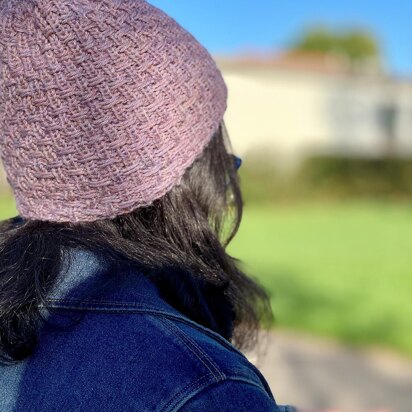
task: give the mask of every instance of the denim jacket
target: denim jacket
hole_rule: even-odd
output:
[[[232,411],[293,412],[296,408],[277,405],[267,382],[258,369],[233,345],[219,334],[193,321],[162,299],[155,284],[141,273],[110,273],[104,270],[102,262],[89,252],[73,249],[71,263],[63,266],[55,286],[47,296],[47,305],[40,307],[46,321],[40,329],[39,343],[33,355],[21,363],[0,366],[0,412],[66,412],[85,411],[89,412],[146,411],[166,412],[179,411]]]

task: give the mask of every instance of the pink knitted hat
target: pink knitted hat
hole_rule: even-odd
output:
[[[173,19],[144,0],[0,0],[0,155],[21,216],[28,219],[76,222],[110,218],[150,204],[180,182],[185,171],[201,153],[222,121],[227,103],[227,89],[221,74],[207,50]]]

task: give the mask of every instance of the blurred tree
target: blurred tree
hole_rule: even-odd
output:
[[[378,58],[380,55],[380,50],[377,39],[372,35],[368,33],[359,30],[351,32],[345,34],[340,37],[341,48],[342,52],[346,52],[349,58],[354,61],[367,59],[374,58]]]
[[[311,52],[318,52],[343,55],[349,59],[354,64],[375,62],[378,65],[381,53],[378,41],[373,34],[361,29],[352,29],[344,31],[338,31],[323,27],[314,27],[305,31],[291,46],[292,50]]]
[[[297,41],[296,43],[292,45],[292,49],[301,51],[328,52],[333,52],[338,51],[340,47],[339,40],[335,34],[327,29],[319,27],[315,27],[306,31]]]

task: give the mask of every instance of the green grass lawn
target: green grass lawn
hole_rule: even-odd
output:
[[[229,246],[229,253],[243,261],[243,267],[248,274],[256,278],[266,287],[270,294],[278,328],[292,328],[332,337],[351,343],[384,346],[412,355],[412,206],[394,203],[368,203],[355,202],[336,204],[313,204],[282,206],[265,206],[245,205],[243,220],[238,234]],[[0,200],[0,220],[18,214],[11,200]]]
[[[358,203],[287,206],[245,206],[244,217],[238,234],[229,246],[229,253],[242,260],[247,273],[259,280],[270,293],[277,327],[292,328],[332,337],[351,343],[388,347],[412,355],[412,207],[400,204]]]

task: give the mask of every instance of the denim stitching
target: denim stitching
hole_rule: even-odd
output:
[[[77,301],[69,302],[72,303],[80,303],[76,306],[72,306],[69,304],[67,304],[63,301],[59,301],[48,305],[38,305],[41,307],[45,307],[66,308],[82,310],[82,309],[86,309],[109,310],[107,311],[113,310],[115,311],[123,308],[126,312],[129,307],[132,311],[135,308],[139,309],[143,309],[158,310],[158,306],[154,306],[144,303],[125,304],[113,302],[97,302]]]
[[[257,383],[257,382],[241,376],[236,376],[232,375],[234,376],[228,376],[226,380],[228,380],[241,381],[249,384],[254,386],[258,388],[262,391],[268,396],[272,399],[274,400],[262,385]]]
[[[73,310],[91,312],[99,312],[113,314],[124,314],[122,313],[137,314],[141,313],[146,314],[151,314],[158,315],[169,316],[173,318],[180,319],[178,315],[165,311],[159,310],[154,307],[143,306],[139,308],[139,307],[134,308],[134,310],[118,308],[111,308],[113,309],[102,307],[91,307],[83,306],[85,307],[63,305],[61,306],[50,306],[38,305],[39,307],[44,308],[50,308],[68,310]]]
[[[172,397],[159,411],[166,411],[169,406],[175,402],[176,398],[178,398],[182,393],[187,391],[188,390],[194,390],[201,386],[203,384],[200,382],[206,378],[210,378],[209,377],[208,373],[207,375],[204,375],[193,381],[188,384],[177,393],[174,395]],[[194,388],[191,387],[195,386],[194,387]]]
[[[223,374],[218,366],[210,356],[192,339],[188,336],[176,325],[168,319],[162,319],[163,322],[167,322],[171,324],[174,328],[179,331],[179,333],[192,343],[195,348],[197,348],[198,351],[204,355],[204,356],[210,363],[215,369],[222,379],[226,378],[225,377],[225,374]]]
[[[84,300],[73,298],[57,299],[59,298],[48,298],[44,301],[60,302],[64,304],[66,302],[74,303],[75,302],[85,304],[105,304],[117,306],[131,306],[129,307],[138,306],[151,306],[144,303],[128,302],[109,301],[90,299],[92,300]]]
[[[222,380],[226,376],[221,372],[219,368],[212,358],[210,358],[208,354],[193,340],[189,337],[179,328],[172,322],[169,320],[164,320],[170,323],[177,329],[178,329],[180,334],[185,336],[186,338],[192,342],[193,346],[195,346],[199,352],[203,354],[205,358],[209,361],[219,374]]]
[[[171,329],[173,328],[169,325],[175,325],[171,322],[165,321],[164,319],[160,318],[159,319],[159,320],[172,334],[176,336],[180,333],[180,339],[183,344],[193,353],[210,372],[216,380],[217,381],[220,379],[217,377],[209,366],[195,350],[191,347],[188,345],[193,343],[194,342],[190,339],[177,328],[175,329]],[[215,367],[216,366],[212,364],[211,366]],[[176,330],[179,333],[175,333]]]

